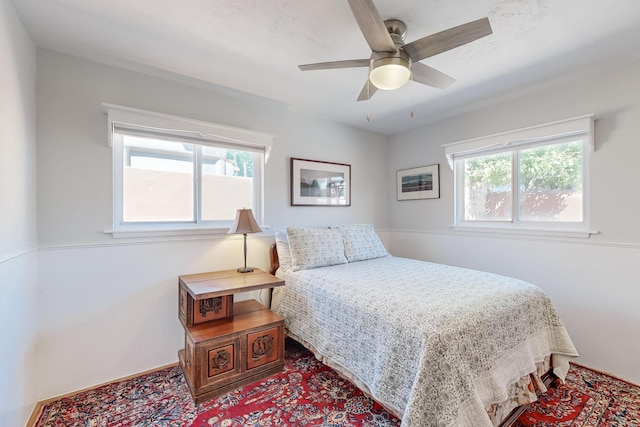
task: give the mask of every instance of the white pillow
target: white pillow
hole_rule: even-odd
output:
[[[346,256],[349,262],[359,261],[383,257],[390,255],[380,240],[372,224],[345,224],[332,226],[329,228],[338,230],[342,235],[344,243]]]
[[[292,270],[295,271],[347,263],[342,235],[337,231],[328,228],[324,229],[294,227],[286,227],[292,259]]]
[[[286,229],[277,228],[274,230],[275,234],[275,239],[279,262],[279,268],[285,271],[292,267],[292,261],[290,247],[287,233]]]

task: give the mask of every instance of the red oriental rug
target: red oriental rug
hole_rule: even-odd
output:
[[[533,402],[511,427],[636,427],[640,426],[640,387],[597,371],[578,365],[572,364],[564,384],[557,383],[546,393],[540,397],[538,402]]]
[[[179,367],[171,367],[133,378],[115,382],[43,404],[33,427],[72,427],[76,426],[127,427],[131,426],[220,427],[261,426],[302,427],[399,426],[399,420],[315,358],[309,352],[294,341],[287,340],[285,368],[283,372],[221,396],[197,407],[193,402]],[[560,385],[531,406],[512,426],[516,427],[640,427],[640,387],[572,363],[565,385]]]

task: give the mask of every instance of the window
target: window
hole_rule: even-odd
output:
[[[482,227],[505,230],[588,231],[588,173],[589,155],[593,146],[593,116],[578,118],[462,142],[445,146],[445,151],[451,162],[454,171],[455,213],[455,227]]]
[[[151,231],[190,233],[230,228],[238,208],[252,208],[258,222],[262,222],[263,166],[272,137],[248,131],[120,107],[108,106],[110,137],[113,149],[114,193],[114,236],[143,232],[152,235]]]

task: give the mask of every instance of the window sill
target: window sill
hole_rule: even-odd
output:
[[[455,231],[470,233],[519,236],[539,236],[559,238],[577,238],[588,239],[592,235],[600,233],[596,230],[549,229],[517,227],[509,228],[496,226],[478,225],[462,225],[458,224],[449,226]]]
[[[201,236],[210,235],[220,235],[227,234],[228,228],[217,227],[219,228],[185,228],[163,229],[137,229],[115,230],[105,230],[104,234],[111,234],[114,239],[125,238],[142,238],[165,237]]]
[[[169,227],[149,228],[128,228],[104,230],[103,233],[112,235],[113,239],[128,238],[150,238],[173,237],[187,237],[208,236],[218,236],[227,235],[231,224],[228,226],[206,227],[177,227],[173,228]],[[260,225],[264,232],[272,227],[268,225]]]

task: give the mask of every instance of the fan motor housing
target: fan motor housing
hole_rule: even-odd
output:
[[[400,45],[404,44],[405,39],[407,30],[407,26],[403,21],[395,19],[390,19],[384,21],[386,28],[393,40],[396,45],[400,44]]]

